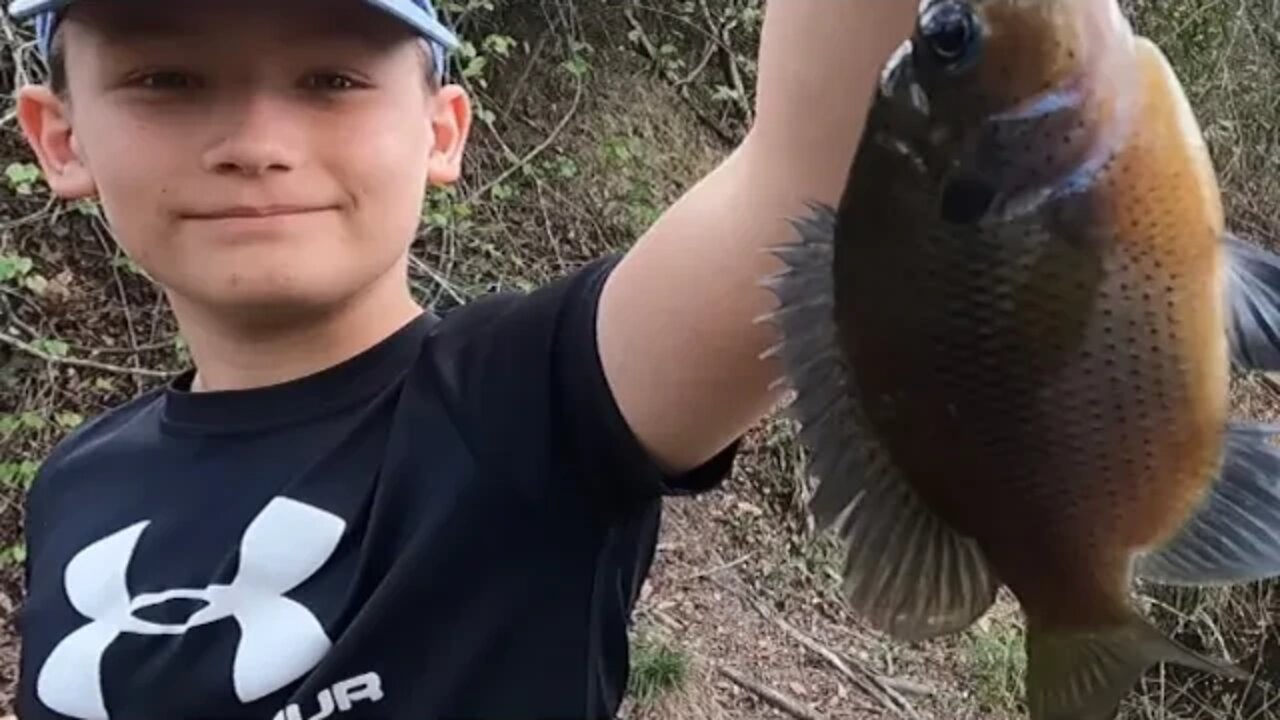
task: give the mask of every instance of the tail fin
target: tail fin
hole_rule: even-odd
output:
[[[1135,612],[1129,622],[1119,626],[1086,632],[1057,631],[1032,624],[1027,636],[1027,699],[1031,720],[1112,720],[1118,713],[1122,700],[1149,668],[1160,663],[1168,662],[1234,679],[1248,679],[1248,672],[1236,665],[1207,657],[1187,649],[1168,637]]]

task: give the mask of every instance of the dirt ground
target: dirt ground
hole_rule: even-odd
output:
[[[696,499],[669,502],[658,564],[643,596],[637,619],[638,634],[666,637],[692,655],[696,671],[682,691],[635,715],[638,720],[665,718],[795,718],[763,698],[768,692],[780,695],[815,718],[854,720],[890,717],[958,720],[1006,718],[1004,710],[979,705],[962,662],[958,662],[955,643],[934,642],[916,647],[895,646],[862,626],[835,597],[835,576],[828,571],[830,546],[818,540],[797,540],[805,534],[780,496],[763,491],[754,473],[771,464],[761,460],[763,432],[752,439],[737,473],[722,491]],[[987,622],[1010,616],[1012,607],[1004,603]]]

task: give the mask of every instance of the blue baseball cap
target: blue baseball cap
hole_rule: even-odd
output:
[[[410,26],[430,45],[437,78],[445,75],[447,53],[460,45],[460,40],[440,19],[431,0],[364,0],[367,4],[384,11]],[[47,58],[60,13],[74,0],[11,0],[8,9],[8,14],[16,20],[33,19],[40,51]]]

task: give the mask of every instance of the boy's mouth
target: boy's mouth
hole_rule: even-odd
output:
[[[206,220],[256,218],[262,218],[317,213],[332,210],[332,206],[286,205],[265,205],[259,206],[239,205],[213,209],[185,212],[180,215],[186,219]]]

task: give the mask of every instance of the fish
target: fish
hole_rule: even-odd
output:
[[[779,339],[761,357],[775,359],[814,486],[807,506],[817,526],[842,542],[841,591],[845,601],[869,626],[908,643],[962,632],[990,611],[1003,588],[1012,594],[1025,620],[1026,708],[1032,720],[1108,720],[1146,670],[1167,662],[1239,681],[1250,676],[1239,664],[1176,641],[1151,623],[1136,593],[1138,582],[1197,587],[1243,584],[1280,576],[1280,426],[1234,418],[1229,393],[1231,374],[1280,371],[1280,257],[1229,229],[1218,175],[1197,117],[1169,59],[1154,41],[1136,32],[1116,0],[922,0],[912,33],[882,67],[838,201],[809,203],[789,219],[793,237],[769,249],[779,265],[761,281],[777,302],[756,321],[772,323]]]

